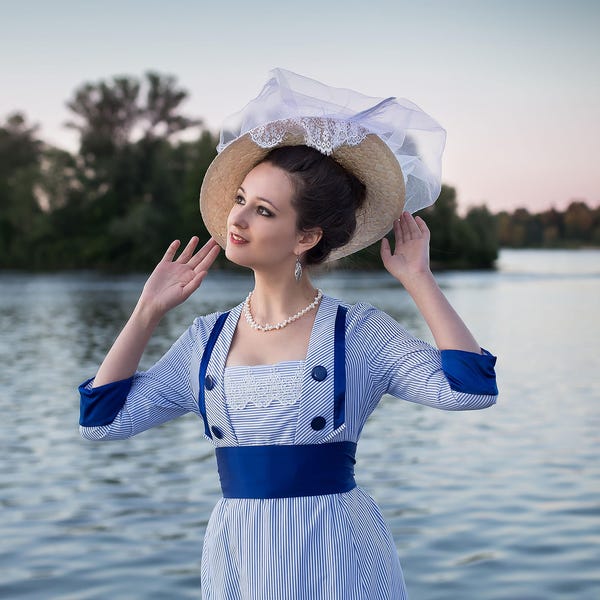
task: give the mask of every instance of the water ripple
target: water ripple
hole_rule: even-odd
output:
[[[395,538],[411,598],[433,600],[600,599],[600,464],[597,457],[600,408],[597,353],[600,325],[597,315],[599,253],[558,254],[504,252],[498,273],[445,273],[438,277],[445,292],[476,333],[499,357],[500,401],[491,410],[449,414],[385,397],[366,426],[358,452],[357,479],[378,502]],[[143,284],[143,277],[104,278],[90,274],[31,276],[1,274],[0,279],[0,361],[0,400],[3,411],[0,451],[6,459],[0,464],[0,573],[0,598],[73,600],[199,598],[202,537],[213,506],[220,495],[214,456],[195,417],[185,417],[128,441],[105,444],[88,443],[78,438],[76,384],[91,375],[130,311]],[[349,301],[366,300],[388,311],[419,336],[430,336],[409,297],[385,274],[362,275],[331,272],[320,277],[319,286]],[[233,305],[246,295],[251,283],[246,275],[211,274],[201,295],[167,316],[145,354],[142,364],[151,365],[197,314]]]

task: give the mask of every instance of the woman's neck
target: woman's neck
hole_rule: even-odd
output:
[[[317,292],[305,271],[300,281],[296,282],[292,274],[290,278],[270,277],[255,271],[255,285],[251,301],[251,311],[255,320],[260,323],[278,323],[300,311],[314,300]]]

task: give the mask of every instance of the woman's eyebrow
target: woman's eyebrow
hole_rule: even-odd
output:
[[[276,211],[280,212],[277,206],[271,201],[263,197],[257,196],[257,199],[261,201],[265,202],[272,206]],[[246,192],[242,186],[240,186],[239,189],[240,190],[245,194],[246,194]]]

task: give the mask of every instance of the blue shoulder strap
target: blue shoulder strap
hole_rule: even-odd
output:
[[[346,387],[345,356],[345,327],[347,308],[340,305],[337,310],[335,325],[334,342],[334,429],[340,427],[345,421],[345,391]]]
[[[219,316],[211,332],[203,353],[200,365],[199,376],[199,410],[204,421],[205,435],[212,439],[212,435],[210,431],[206,414],[205,397],[205,385],[206,373],[211,356],[217,339],[229,314],[229,310]]]

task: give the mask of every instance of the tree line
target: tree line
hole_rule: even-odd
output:
[[[524,208],[520,208],[511,213],[503,212],[496,215],[499,241],[502,247],[521,248],[576,248],[584,246],[593,247],[600,247],[600,206],[593,208],[579,200],[570,203],[566,210],[561,212],[553,208],[537,213],[531,213]]]
[[[198,211],[198,194],[204,174],[216,153],[217,138],[204,127],[200,119],[184,115],[181,106],[189,95],[172,76],[148,71],[143,78],[125,76],[80,86],[67,103],[72,119],[65,125],[77,131],[79,151],[71,153],[40,140],[37,129],[20,111],[8,116],[0,126],[0,269],[50,270],[95,269],[107,271],[147,271],[155,264],[172,238],[186,239],[193,235],[209,238]],[[464,217],[458,216],[455,189],[444,185],[437,204],[421,212],[432,231],[431,263],[442,268],[492,268],[500,246],[557,245],[564,243],[600,244],[598,209],[592,210],[582,203],[574,203],[564,214],[554,211],[532,216],[524,210],[493,215],[483,206],[471,208]],[[380,265],[378,244],[342,261],[345,268],[374,268]],[[222,255],[219,264],[227,263]]]

